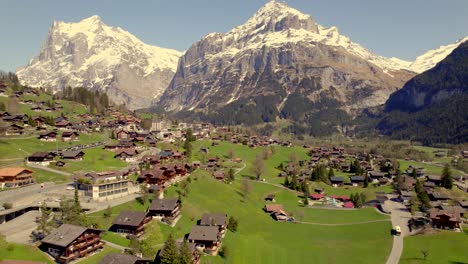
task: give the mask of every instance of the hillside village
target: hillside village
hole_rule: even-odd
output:
[[[320,243],[311,236],[320,237],[324,231],[316,227],[325,228],[340,241],[340,233],[361,236],[356,241],[375,241],[377,249],[372,253],[336,241],[338,249],[359,254],[338,256],[338,263],[347,257],[360,262],[384,262],[391,253],[392,240],[406,240],[415,237],[446,235],[461,243],[459,255],[463,256],[468,210],[468,176],[457,165],[468,162],[468,150],[453,153],[446,149],[417,150],[418,155],[431,156],[431,161],[417,160],[410,150],[407,157],[384,156],[378,151],[330,141],[317,145],[282,135],[260,135],[239,126],[217,126],[207,123],[183,123],[144,113],[135,113],[109,103],[99,94],[91,104],[78,103],[82,99],[66,100],[42,90],[20,86],[8,77],[0,80],[1,155],[0,160],[0,232],[5,236],[1,240],[0,259],[17,258],[23,252],[33,252],[30,260],[42,263],[117,263],[175,263],[177,258],[182,263],[239,263],[270,262],[263,247],[256,253],[246,250],[262,242],[254,239],[256,226],[273,236],[265,247],[276,247],[294,238],[307,243]],[[295,242],[283,248],[297,254],[299,248]],[[301,254],[308,256],[319,254],[320,249]],[[361,233],[362,226],[371,231]]]

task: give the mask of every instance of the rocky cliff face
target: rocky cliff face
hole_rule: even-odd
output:
[[[81,86],[91,89],[97,89],[106,91],[111,99],[116,103],[125,103],[131,109],[148,107],[150,102],[161,95],[170,82],[175,72],[181,52],[148,45],[142,42],[130,33],[119,28],[110,27],[105,25],[97,15],[76,23],[54,22],[47,38],[38,56],[34,57],[27,66],[17,70],[17,74],[21,82],[26,85],[48,87],[58,91],[68,86],[75,87]]]
[[[215,112],[222,113],[226,111],[242,114],[262,115],[264,121],[289,113],[299,97],[306,106],[302,111],[318,111],[325,108],[339,109],[351,114],[355,113],[366,107],[383,104],[391,93],[395,91],[415,74],[409,69],[410,63],[396,59],[389,59],[374,54],[340,34],[336,27],[326,28],[318,24],[309,16],[301,13],[283,3],[272,1],[267,4],[245,23],[224,34],[218,33],[209,34],[191,47],[181,58],[175,75],[167,90],[156,104],[160,111],[183,112],[187,111],[208,114]],[[300,113],[291,113],[293,118]]]
[[[408,139],[422,142],[427,145],[445,143],[459,144],[468,142],[468,40],[458,46],[454,51],[433,68],[418,75],[405,84],[403,88],[391,95],[385,106],[385,111],[377,127],[382,133],[396,139]]]

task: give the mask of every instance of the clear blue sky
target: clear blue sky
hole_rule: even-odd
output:
[[[99,15],[107,25],[120,27],[135,35],[146,43],[185,51],[191,44],[210,32],[225,32],[247,20],[268,0],[156,0],[151,1],[107,0],[83,0],[75,1],[53,0],[0,0],[0,23],[1,27],[0,44],[0,70],[12,71],[28,62],[39,50],[47,35],[48,30],[54,20],[71,21],[75,22],[93,15]],[[428,50],[442,45],[451,43],[460,38],[468,36],[468,0],[287,0],[288,4],[311,16],[319,23],[325,26],[337,26],[342,34],[349,36],[352,40],[380,55],[411,60]]]

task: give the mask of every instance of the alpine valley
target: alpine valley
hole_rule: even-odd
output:
[[[175,118],[197,120],[220,124],[238,124],[253,125],[285,119],[290,121],[289,132],[318,136],[336,132],[355,131],[359,119],[370,109],[382,112],[382,107],[393,93],[408,85],[408,81],[418,79],[417,75],[432,68],[468,39],[462,39],[452,44],[432,50],[420,56],[414,61],[406,61],[395,58],[388,58],[375,54],[341,34],[336,27],[325,27],[319,24],[311,17],[281,2],[271,1],[258,10],[248,21],[226,33],[210,33],[182,53],[145,44],[129,33],[119,28],[107,27],[96,15],[76,23],[54,22],[39,55],[31,60],[29,64],[16,72],[22,83],[32,86],[52,87],[56,92],[68,86],[105,91],[115,103],[124,103],[131,109],[148,108],[154,112],[167,114]],[[391,98],[396,98],[401,92]]]

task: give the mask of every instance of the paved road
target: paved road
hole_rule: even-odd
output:
[[[8,190],[0,192],[0,201],[3,205],[3,202],[12,202],[14,205],[16,207],[24,205],[37,204],[38,201],[42,201],[42,196],[46,193],[55,192],[60,193],[64,193],[66,187],[69,183],[60,184],[48,183],[44,183],[44,188],[41,188],[41,184],[36,184],[16,189]]]
[[[394,236],[393,240],[393,244],[391,253],[387,260],[386,264],[398,264],[403,250],[403,240],[404,236],[409,236],[410,232],[407,224],[409,219],[412,217],[410,213],[405,206],[401,203],[389,200],[385,202],[385,206],[386,210],[391,212],[391,220],[393,226],[400,226],[402,232],[400,236]],[[388,198],[395,198],[392,196]]]
[[[34,221],[36,217],[40,215],[39,211],[30,211],[13,220],[6,223],[0,225],[0,234],[4,235],[9,243],[10,242],[26,244],[30,243],[30,235],[32,231],[36,229],[37,223]]]

